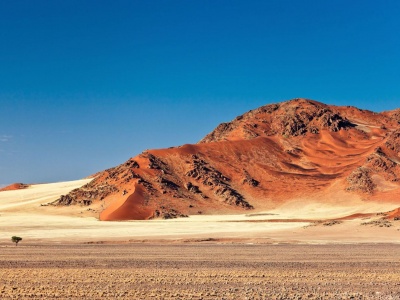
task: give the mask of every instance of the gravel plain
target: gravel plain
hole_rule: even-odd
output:
[[[220,243],[216,242],[178,243],[75,244],[24,244],[23,240],[18,246],[0,244],[0,299],[190,299],[400,299],[400,245],[390,244],[337,244],[321,245]]]

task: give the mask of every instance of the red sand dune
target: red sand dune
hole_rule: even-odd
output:
[[[23,189],[28,188],[26,187],[30,186],[22,183],[14,183],[12,184],[0,189],[0,192],[5,191],[9,191]]]
[[[400,207],[398,208],[397,208],[389,212],[385,213],[385,219],[396,220],[400,220]]]
[[[100,220],[112,220],[168,218],[197,214],[214,214],[243,213],[248,210],[260,211],[275,208],[291,200],[314,201],[334,204],[341,197],[350,202],[354,200],[375,201],[400,201],[400,110],[378,113],[350,107],[336,107],[305,99],[296,99],[286,102],[263,106],[238,117],[231,122],[221,124],[197,144],[165,149],[149,150],[116,167],[98,173],[92,182],[59,199],[58,205],[103,203],[104,210],[100,215]]]

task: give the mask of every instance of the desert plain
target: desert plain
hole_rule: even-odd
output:
[[[268,299],[400,299],[399,271],[400,246],[392,244],[341,244],[320,245],[272,244],[244,244],[240,243],[226,244],[210,241],[203,242],[171,243],[82,244],[21,244],[17,248],[1,244],[0,277],[0,298],[5,299],[84,299]]]
[[[84,206],[64,207],[55,207],[47,205],[59,196],[92,180],[84,179],[70,182],[32,185],[24,189],[0,192],[0,297],[4,299],[82,299],[114,299],[118,298],[135,299],[400,299],[400,221],[390,220],[384,221],[378,211],[386,212],[396,208],[396,203],[337,203],[333,206],[316,203],[303,204],[294,202],[270,211],[231,215],[199,215],[169,220],[160,220],[107,222],[98,220],[97,211]],[[14,234],[24,239],[16,246],[9,240]]]

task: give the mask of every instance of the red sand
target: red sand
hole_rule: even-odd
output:
[[[395,209],[389,212],[385,213],[385,219],[394,220],[400,220],[400,208],[396,208],[398,209]]]
[[[14,183],[12,184],[0,189],[0,192],[5,191],[9,191],[23,189],[28,188],[26,187],[30,186],[22,183]]]

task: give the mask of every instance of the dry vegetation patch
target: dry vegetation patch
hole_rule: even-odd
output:
[[[373,220],[366,222],[361,223],[361,225],[369,225],[381,227],[391,227],[394,225],[390,221],[384,218],[379,218],[381,219]]]

